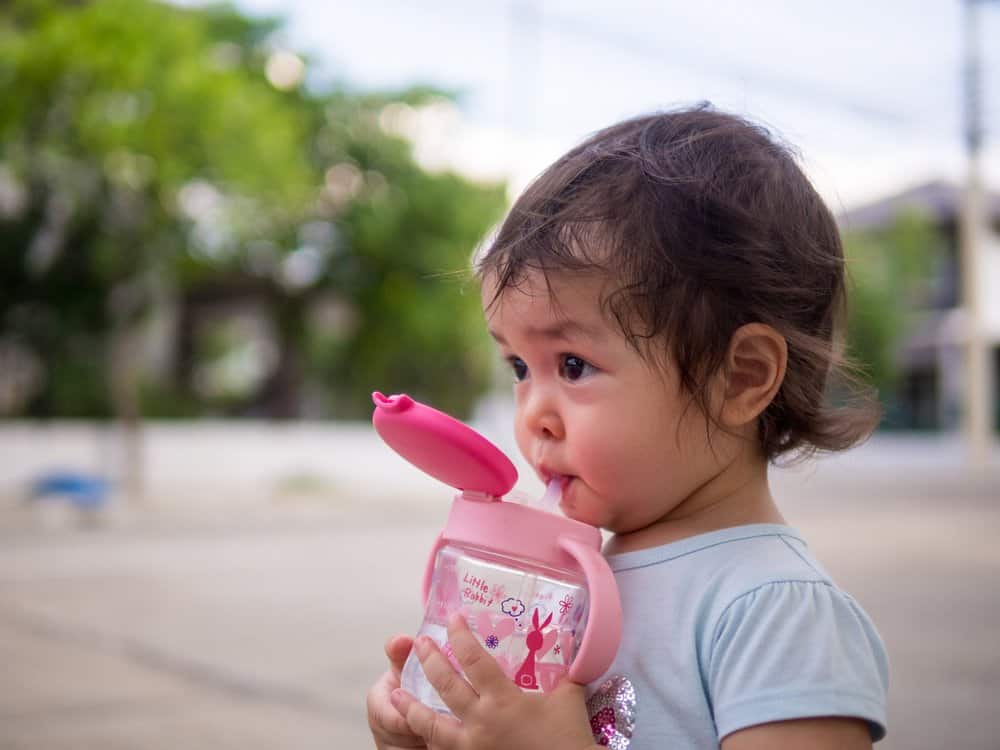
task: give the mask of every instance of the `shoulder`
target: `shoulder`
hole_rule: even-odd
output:
[[[837,587],[797,533],[786,526],[760,525],[721,530],[660,547],[608,557],[621,593],[627,623],[616,669],[659,681],[647,694],[670,695],[665,711],[702,713],[719,738],[743,728],[789,719],[828,716],[854,717],[867,721],[874,737],[884,733],[888,665],[882,643],[872,622],[852,598]]]
[[[713,574],[721,599],[735,599],[750,593],[760,587],[777,583],[794,582],[832,584],[832,579],[826,570],[810,553],[804,540],[793,530],[786,527],[764,527],[760,532],[736,538],[718,547],[720,553]]]
[[[614,571],[623,576],[648,572],[669,573],[682,567],[724,577],[740,572],[774,574],[787,571],[825,578],[830,578],[808,552],[805,542],[795,530],[787,526],[772,524],[756,524],[718,530],[657,547],[609,556],[608,561]]]
[[[823,566],[812,556],[803,540],[792,530],[776,526],[772,533],[748,536],[727,545],[726,555],[718,559],[705,580],[702,622],[707,631],[701,635],[717,650],[730,639],[760,629],[766,630],[769,640],[778,641],[783,637],[799,639],[826,639],[836,635],[863,636],[863,640],[881,643],[873,623],[855,599],[838,587]]]
[[[672,605],[695,615],[701,629],[717,621],[726,609],[742,598],[765,586],[781,582],[806,582],[832,584],[830,576],[810,554],[804,540],[788,526],[761,524],[724,529],[655,548],[608,557],[624,599],[666,588],[664,595]]]
[[[718,616],[709,620],[711,632],[706,634],[710,669],[735,668],[736,660],[745,661],[764,651],[785,654],[789,660],[795,655],[815,648],[824,649],[823,654],[811,656],[809,660],[815,663],[822,655],[833,670],[837,661],[852,657],[860,661],[876,663],[884,660],[884,647],[875,626],[867,614],[851,596],[828,581],[804,580],[773,580],[761,583],[727,602],[718,602]]]
[[[702,619],[704,629],[698,639],[703,678],[710,692],[720,734],[767,722],[822,716],[842,716],[866,719],[875,740],[884,734],[888,681],[888,662],[885,647],[871,619],[851,596],[837,587],[827,573],[808,553],[803,544],[793,537],[772,540],[765,549],[769,553],[719,574],[723,577],[707,605],[712,612]],[[787,554],[776,545],[780,540]]]

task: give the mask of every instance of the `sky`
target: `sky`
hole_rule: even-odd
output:
[[[933,178],[961,180],[967,170],[962,135],[962,0],[841,0],[837,3],[770,0],[715,0],[711,3],[566,0],[237,0],[237,7],[254,15],[280,15],[287,23],[276,44],[306,55],[308,81],[341,83],[359,90],[394,89],[426,83],[457,93],[456,106],[440,106],[406,121],[422,162],[433,168],[452,168],[479,179],[507,179],[515,192],[558,156],[594,130],[635,114],[705,101],[761,122],[797,148],[808,173],[835,213]],[[987,184],[1000,190],[1000,43],[1000,2],[980,0],[978,29],[982,59],[982,106],[986,137],[982,170]]]

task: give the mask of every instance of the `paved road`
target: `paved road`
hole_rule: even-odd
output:
[[[445,502],[408,504],[382,499],[377,502],[330,503],[292,502],[233,520],[230,516],[139,514],[108,528],[32,530],[8,516],[0,536],[0,748],[34,750],[197,748],[368,748],[363,713],[363,692],[381,669],[381,643],[390,633],[413,629],[420,616],[416,592],[426,549],[445,513]],[[1000,545],[1000,500],[995,476],[972,481],[942,472],[894,474],[843,468],[779,479],[779,494],[810,499],[785,503],[786,512],[841,583],[854,593],[878,623],[889,646],[893,669],[890,737],[880,750],[996,750],[1000,745]]]

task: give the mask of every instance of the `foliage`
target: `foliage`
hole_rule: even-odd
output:
[[[440,275],[466,266],[470,250],[502,210],[501,187],[474,185],[454,175],[427,173],[414,162],[408,142],[380,127],[379,116],[389,104],[419,106],[442,95],[425,87],[388,95],[310,90],[296,81],[271,83],[268,66],[275,58],[276,21],[247,18],[227,6],[183,8],[148,0],[99,0],[83,3],[17,0],[0,14],[0,282],[0,349],[41,364],[35,389],[15,414],[105,416],[111,412],[110,374],[123,365],[121,341],[165,307],[177,310],[176,346],[168,372],[146,372],[144,410],[154,414],[222,412],[295,416],[307,390],[319,396],[324,414],[356,416],[369,409],[371,389],[407,390],[463,414],[486,383],[485,357],[473,338],[474,298]],[[252,393],[199,392],[199,371],[232,356],[199,342],[205,322],[250,307],[263,316],[278,354]],[[339,308],[348,324],[324,325],[323,308]]]
[[[897,353],[904,338],[915,322],[915,311],[926,307],[930,280],[933,276],[934,265],[942,260],[943,239],[930,220],[920,214],[902,214],[885,231],[847,234],[844,238],[850,276],[848,330],[848,349],[853,359],[860,363],[865,377],[879,391],[884,401],[889,401],[898,385]]]

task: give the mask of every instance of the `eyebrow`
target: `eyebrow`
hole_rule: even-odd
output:
[[[597,329],[572,320],[564,320],[548,326],[526,326],[525,333],[528,337],[550,340],[568,340],[573,337],[585,337],[595,339],[603,338]],[[506,345],[506,341],[498,331],[490,327],[489,332],[498,343]]]

